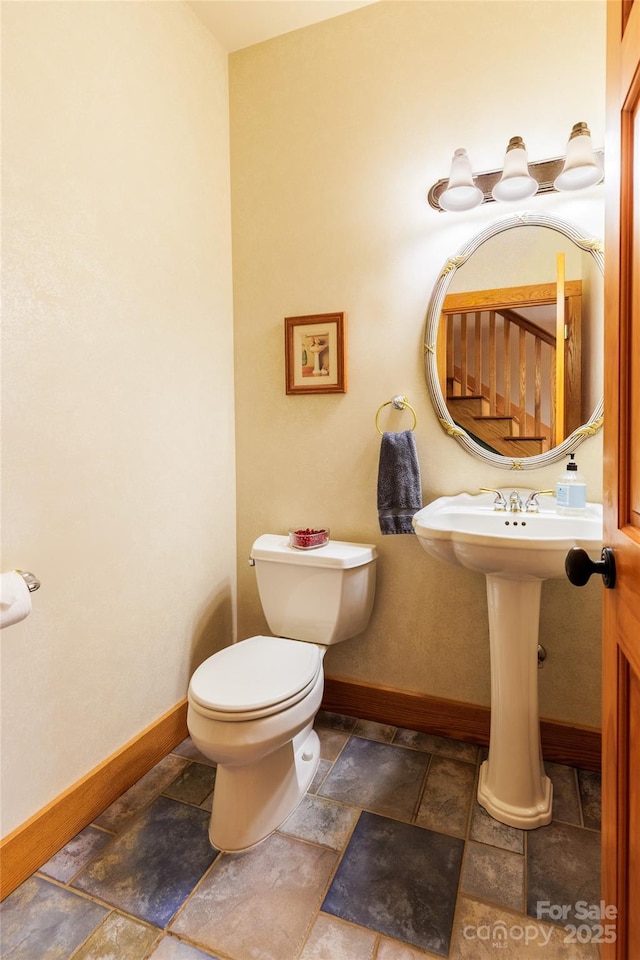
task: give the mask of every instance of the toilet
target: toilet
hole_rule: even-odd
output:
[[[254,636],[231,645],[202,662],[193,675],[189,686],[187,725],[195,746],[217,765],[209,838],[214,847],[225,852],[240,852],[261,841],[281,825],[304,796],[316,772],[319,760],[319,739],[312,726],[323,696],[323,659],[327,646],[359,635],[369,623],[375,592],[376,547],[372,545],[329,540],[325,546],[306,550],[291,546],[287,536],[264,534],[253,543],[250,556],[255,569],[261,605],[273,636]]]

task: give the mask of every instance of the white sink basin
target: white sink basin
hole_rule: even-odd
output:
[[[570,547],[579,546],[589,552],[601,552],[603,531],[602,505],[588,502],[583,515],[567,516],[557,514],[554,497],[541,496],[539,513],[515,513],[494,511],[494,494],[464,494],[439,498],[416,513],[413,519],[413,525],[422,547],[430,554],[444,561],[506,579],[519,580],[556,578],[565,576],[564,561]],[[530,490],[519,490],[522,501],[526,502]],[[504,493],[508,501],[510,492],[507,488]]]
[[[430,554],[446,562],[486,574],[491,668],[491,727],[488,759],[481,765],[477,800],[490,814],[502,822],[521,829],[531,829],[550,823],[552,816],[552,785],[542,766],[539,728],[537,650],[542,580],[564,576],[565,556],[574,545],[599,554],[603,543],[602,506],[589,502],[583,515],[567,516],[557,514],[554,497],[540,496],[539,513],[495,511],[493,493],[476,495],[464,494],[440,498],[416,513],[412,522],[421,546]],[[532,491],[517,490],[524,504]],[[508,503],[510,489],[502,491]]]

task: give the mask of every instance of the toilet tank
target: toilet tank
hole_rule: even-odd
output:
[[[288,537],[266,534],[259,537],[252,546],[251,558],[254,562],[261,604],[271,632],[276,636],[328,645],[354,637],[363,631],[369,622],[373,606],[375,590],[376,546],[330,540],[325,546],[304,551],[291,546]]]

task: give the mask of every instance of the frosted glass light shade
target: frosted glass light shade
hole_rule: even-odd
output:
[[[529,174],[527,153],[525,145],[521,137],[513,137],[510,141],[505,155],[503,171],[501,178],[492,189],[492,195],[495,200],[502,201],[521,201],[534,195],[538,189],[538,182]]]
[[[460,148],[455,151],[452,161],[449,181],[446,188],[438,199],[440,206],[446,211],[465,211],[473,208],[482,202],[484,194],[475,184],[473,180],[471,165],[466,150]]]
[[[586,123],[578,123],[573,126],[567,146],[566,158],[563,169],[554,182],[555,189],[559,191],[569,191],[582,189],[598,183],[603,177],[604,173],[594,156],[590,132]]]

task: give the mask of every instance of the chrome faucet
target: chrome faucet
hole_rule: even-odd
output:
[[[540,490],[531,492],[527,500],[525,506],[526,513],[537,513],[539,510],[538,496],[543,495],[555,495],[555,490]]]
[[[509,511],[512,512],[518,513],[522,511],[524,507],[522,500],[517,490],[513,490],[510,495],[509,500]]]
[[[482,487],[479,492],[495,494],[495,499],[493,503],[494,510],[502,512],[506,511],[514,513],[526,512],[529,513],[537,513],[539,509],[538,497],[542,495],[552,495],[556,492],[553,490],[541,490],[531,491],[525,503],[517,490],[513,490],[509,496],[508,502],[501,490]]]
[[[491,493],[495,494],[495,499],[493,503],[494,510],[499,511],[507,511],[507,502],[502,492],[499,490],[491,488],[486,488],[482,487],[479,492],[487,493]]]

